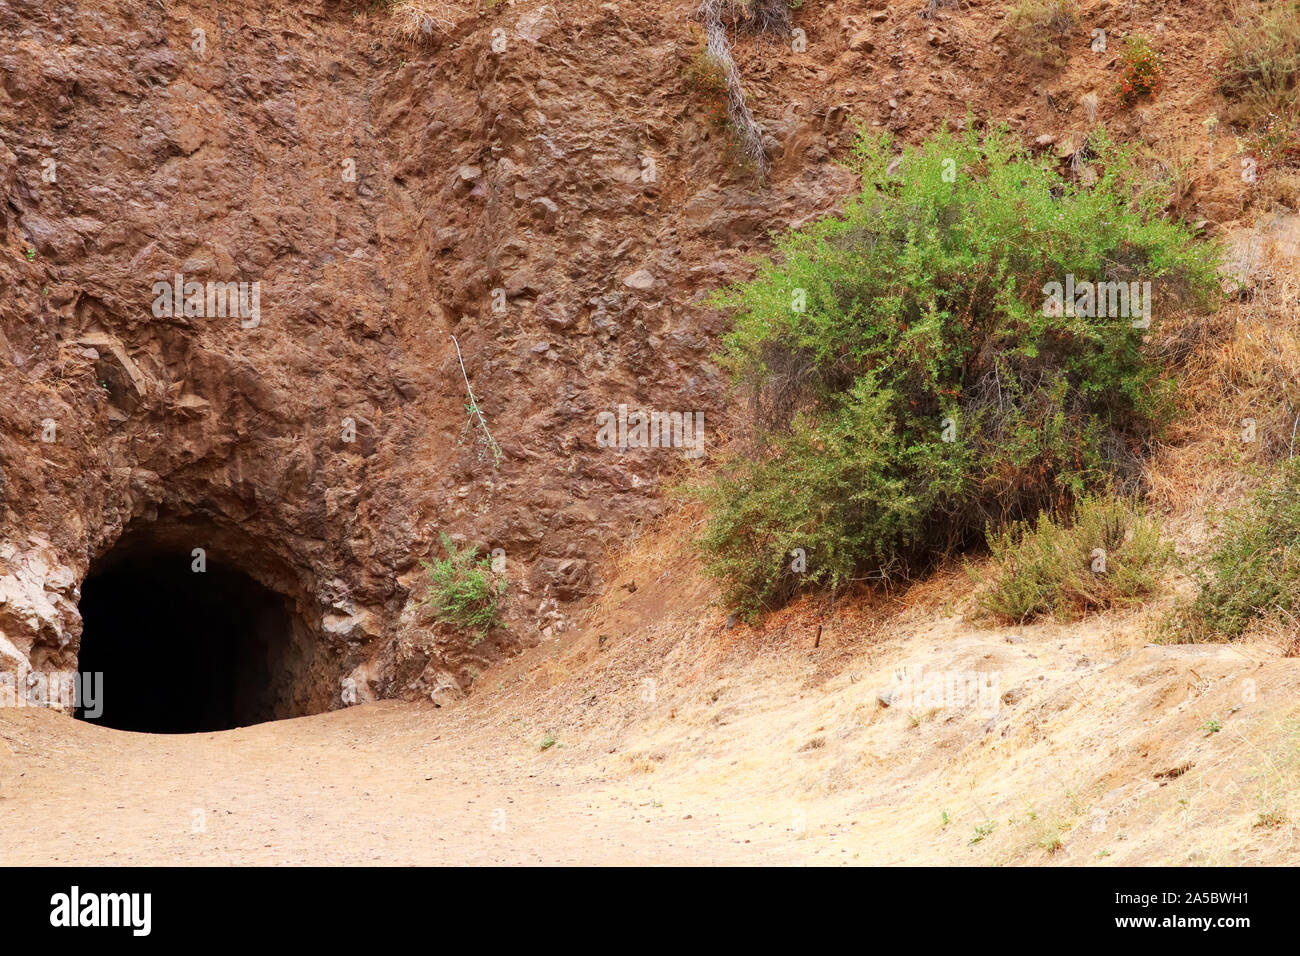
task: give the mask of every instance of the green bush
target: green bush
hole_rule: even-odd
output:
[[[1023,519],[1068,501],[1114,471],[1135,470],[1135,451],[1168,409],[1168,390],[1143,350],[1143,332],[1131,318],[1097,317],[1071,303],[1054,315],[1044,297],[1049,282],[1150,280],[1159,306],[1180,298],[1206,303],[1214,293],[1216,252],[1196,242],[1187,227],[1162,217],[1163,199],[1145,185],[1129,155],[1098,135],[1090,145],[1098,175],[1091,186],[1065,178],[1046,159],[1029,155],[1000,128],[984,136],[943,131],[896,156],[889,135],[861,135],[852,160],[864,186],[843,212],[777,239],[777,258],[760,264],[756,278],[720,293],[713,301],[736,314],[721,360],[751,395],[757,429],[755,452],[727,463],[697,492],[711,510],[701,541],[707,570],[723,582],[725,600],[751,615],[789,598],[799,587],[841,587],[852,580],[884,578],[929,564],[937,553],[974,542],[988,522]],[[796,547],[807,555],[807,573],[798,571]]]
[[[446,623],[476,632],[473,643],[478,643],[490,630],[500,625],[500,606],[506,590],[506,581],[494,574],[488,557],[477,558],[476,549],[458,550],[454,542],[444,533],[440,533],[440,539],[447,556],[433,562],[420,560],[427,573],[428,580],[423,602],[434,609],[437,619]]]
[[[1270,618],[1295,626],[1300,609],[1300,460],[1290,460],[1254,496],[1250,502],[1228,514],[1202,577],[1202,588],[1194,602],[1172,618],[1175,636],[1178,641],[1231,640],[1240,637],[1252,623]]]
[[[1036,524],[1016,521],[1004,529],[988,531],[988,545],[992,555],[991,570],[986,574],[968,566],[968,572],[980,588],[975,598],[978,610],[1007,622],[1018,623],[1046,614],[1069,620],[1094,611],[1136,605],[1157,589],[1162,573],[1173,560],[1173,548],[1161,537],[1157,525],[1131,502],[1087,496],[1077,503],[1069,526],[1040,513]]]

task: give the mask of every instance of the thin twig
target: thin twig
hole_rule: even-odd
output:
[[[487,447],[493,458],[493,466],[498,467],[504,455],[499,445],[490,432],[485,419],[478,405],[468,378],[459,344],[454,334],[451,334],[458,355],[458,359],[466,386],[469,399],[468,409],[471,419],[476,419],[485,436]]]

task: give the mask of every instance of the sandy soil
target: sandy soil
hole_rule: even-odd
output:
[[[741,862],[774,857],[771,847],[746,846],[747,836],[716,821],[680,818],[576,775],[557,771],[514,741],[462,737],[433,706],[384,702],[315,717],[270,723],[220,734],[158,736],[102,730],[46,711],[11,712],[0,718],[9,754],[0,761],[0,864],[44,864],[540,864]]]
[[[742,863],[1235,864],[1300,862],[1295,823],[1300,785],[1300,662],[1266,645],[1166,646],[1148,644],[1147,614],[1105,615],[1074,624],[988,629],[962,617],[964,577],[942,573],[893,601],[859,602],[835,614],[802,604],[777,614],[762,631],[727,626],[671,533],[623,560],[618,583],[580,626],[482,674],[470,698],[450,706],[388,702],[213,734],[152,737],[97,728],[45,710],[0,710],[0,864],[272,863],[738,864]],[[967,698],[899,680],[920,674],[979,674],[996,683],[996,699]]]

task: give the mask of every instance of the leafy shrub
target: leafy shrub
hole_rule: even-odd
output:
[[[1290,460],[1255,495],[1249,503],[1229,513],[1207,564],[1209,576],[1202,574],[1202,588],[1194,602],[1173,618],[1177,640],[1230,640],[1240,637],[1253,623],[1271,618],[1295,627],[1300,608],[1300,460]]]
[[[461,551],[445,533],[440,533],[441,542],[447,557],[433,562],[420,560],[427,573],[428,581],[423,603],[432,607],[438,619],[454,626],[475,631],[474,643],[478,643],[490,630],[500,625],[500,605],[506,591],[506,582],[492,572],[489,557],[478,558],[474,547]]]
[[[713,513],[700,541],[706,552],[706,570],[729,584],[728,602],[750,611],[789,599],[798,584],[838,586],[851,580],[856,569],[868,564],[877,578],[899,568],[899,543],[913,537],[943,497],[961,492],[966,463],[965,446],[911,438],[894,424],[898,399],[893,391],[879,388],[869,373],[855,382],[837,414],[821,419],[801,413],[770,455],[722,472],[700,492]],[[813,558],[804,574],[794,573],[797,547]]]
[[[1145,95],[1156,96],[1163,85],[1163,64],[1161,59],[1145,37],[1135,34],[1127,38],[1123,55],[1122,73],[1119,88],[1121,101],[1127,102]]]
[[[1300,3],[1295,0],[1277,0],[1266,4],[1250,4],[1235,11],[1236,21],[1228,30],[1225,56],[1219,72],[1219,91],[1239,104],[1228,120],[1257,126],[1271,117],[1292,117],[1300,107]]]
[[[1088,612],[1137,604],[1156,589],[1161,573],[1173,560],[1173,549],[1161,538],[1157,525],[1130,502],[1086,496],[1076,504],[1069,526],[1040,513],[1036,524],[1016,521],[1004,529],[988,531],[988,543],[992,556],[992,569],[987,575],[968,566],[971,577],[982,586],[975,599],[978,610],[1008,622],[1022,622],[1044,614],[1072,620]]]
[[[749,386],[758,434],[756,452],[726,463],[697,493],[711,508],[701,542],[707,570],[723,582],[725,600],[752,615],[808,586],[840,587],[854,580],[887,578],[929,564],[938,552],[973,543],[988,523],[1031,517],[1044,507],[1061,506],[1109,473],[1135,464],[1133,449],[1164,415],[1168,393],[1143,349],[1142,333],[1129,318],[1093,317],[1083,308],[1051,316],[1042,295],[1052,281],[1149,279],[1165,296],[1208,301],[1215,288],[1215,252],[1197,243],[1185,227],[1160,217],[1163,199],[1142,188],[1132,159],[1099,134],[1093,144],[1100,172],[1092,186],[1066,180],[1046,159],[1028,154],[1001,128],[981,137],[944,131],[895,157],[890,136],[861,134],[853,159],[864,186],[843,212],[777,239],[778,259],[760,264],[756,278],[720,293],[713,301],[737,315],[721,358],[739,383]],[[807,572],[800,574],[796,547],[807,556]]]
[[[1073,0],[1020,0],[1009,16],[1016,47],[1027,56],[1039,63],[1065,59],[1063,47],[1078,21],[1077,7]]]

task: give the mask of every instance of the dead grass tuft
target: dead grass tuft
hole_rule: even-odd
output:
[[[435,39],[450,32],[457,24],[475,13],[478,4],[470,3],[452,3],[445,0],[397,0],[389,3],[389,31],[404,40],[415,42],[431,42]]]

